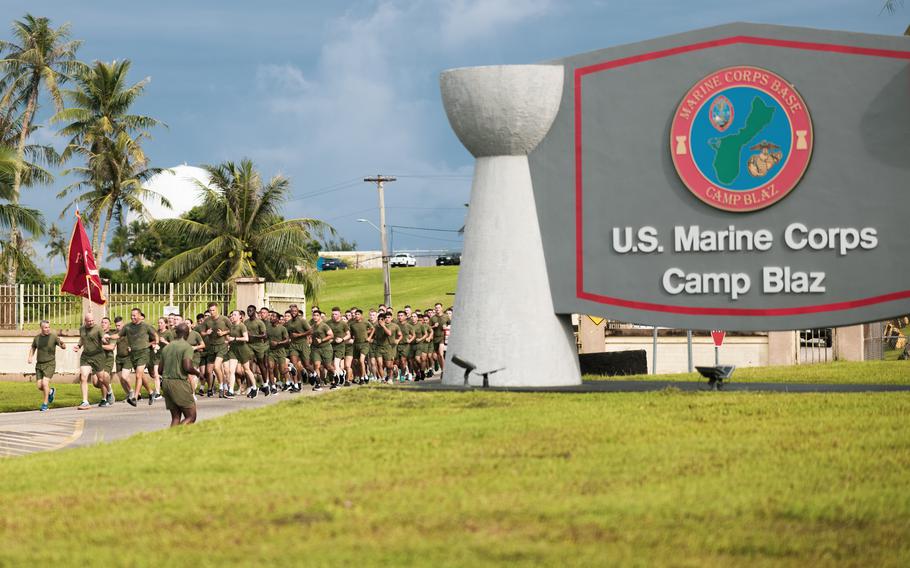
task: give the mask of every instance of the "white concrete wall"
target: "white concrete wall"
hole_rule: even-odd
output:
[[[727,337],[720,349],[720,363],[746,367],[767,366],[769,350],[767,336],[748,336],[744,337]],[[683,337],[659,337],[657,351],[657,374],[688,373],[687,338]],[[648,336],[612,336],[606,338],[606,351],[610,352],[646,349],[649,374],[653,370],[652,351],[652,338]],[[714,344],[710,337],[698,336],[693,338],[693,366],[714,366]]]
[[[31,366],[26,363],[29,348],[36,333],[20,336],[7,333],[0,335],[0,379],[5,375],[15,376],[34,373],[34,362]],[[68,337],[60,335],[67,347],[65,351],[57,349],[56,369],[58,373],[71,373],[75,374],[78,370],[79,354],[72,350],[79,340],[78,335]]]

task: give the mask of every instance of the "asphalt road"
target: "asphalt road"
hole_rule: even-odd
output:
[[[42,451],[84,446],[122,439],[141,432],[149,432],[169,427],[170,415],[166,409],[163,399],[159,399],[150,407],[144,399],[139,401],[138,407],[132,407],[124,401],[117,401],[112,407],[100,408],[96,405],[87,410],[78,410],[74,407],[54,409],[45,412],[33,411],[0,414],[0,457],[11,457]],[[209,420],[233,412],[254,409],[301,396],[317,396],[331,391],[327,389],[315,392],[309,386],[300,393],[281,393],[267,397],[261,395],[252,400],[239,395],[236,399],[202,398],[197,401],[197,421]]]

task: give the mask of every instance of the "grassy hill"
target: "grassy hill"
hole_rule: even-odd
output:
[[[639,393],[570,395],[466,392],[430,393],[379,387],[346,390],[319,397],[303,397],[258,410],[238,413],[182,429],[151,433],[100,446],[0,460],[0,565],[179,565],[524,566],[555,565],[724,566],[906,565],[910,556],[910,503],[906,489],[910,455],[910,396],[906,393],[849,394]],[[142,537],[122,545],[125,528],[139,528]]]
[[[445,266],[441,267],[411,268],[391,268],[391,286],[393,306],[400,309],[407,304],[417,309],[423,309],[439,302],[448,307],[453,305],[455,292],[459,266]],[[377,306],[383,302],[384,297],[382,269],[349,269],[321,273],[325,284],[315,301],[325,312],[333,306],[338,306],[344,309],[354,306],[364,309]]]

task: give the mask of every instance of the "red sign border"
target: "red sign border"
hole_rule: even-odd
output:
[[[582,80],[584,76],[630,65],[712,48],[738,44],[761,45],[781,48],[910,60],[910,51],[875,49],[846,45],[776,39],[753,36],[731,36],[607,61],[575,69],[574,75],[575,174],[576,222],[576,296],[580,299],[642,311],[707,316],[775,317],[839,311],[910,298],[910,290],[896,292],[849,301],[784,308],[717,308],[682,306],[630,300],[587,292],[584,288],[583,200],[582,151]]]

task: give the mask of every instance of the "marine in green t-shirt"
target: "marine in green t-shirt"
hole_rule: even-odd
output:
[[[309,337],[312,332],[312,327],[303,315],[299,311],[296,305],[292,305],[289,309],[291,317],[285,325],[290,337],[291,341],[289,348],[289,355],[293,363],[299,367],[299,363],[307,362],[310,356],[310,352]]]
[[[226,337],[229,333],[230,327],[230,322],[228,318],[222,315],[218,315],[216,308],[210,307],[210,310],[215,310],[203,321],[204,330],[202,334],[204,337],[208,337],[208,343],[210,350],[208,364],[214,364],[218,358],[223,359],[227,356],[228,348]]]
[[[131,322],[125,325],[123,330],[127,336],[130,350],[130,357],[133,368],[139,373],[141,366],[143,372],[151,361],[150,345],[158,340],[156,332],[152,326],[145,322],[143,316],[139,310],[134,309],[131,314]]]
[[[167,407],[171,415],[171,426],[193,423],[196,419],[196,407],[193,395],[193,387],[188,379],[188,375],[198,375],[198,371],[192,366],[193,348],[186,340],[190,330],[187,323],[181,322],[175,326],[175,338],[162,350],[159,365],[159,371],[162,376],[162,393]]]
[[[41,332],[34,337],[28,356],[28,363],[31,364],[32,356],[36,357],[36,380],[49,379],[55,374],[56,352],[56,348],[65,349],[64,345],[55,332],[51,331],[49,322],[44,321],[41,325]]]
[[[188,374],[183,366],[183,360],[186,359],[192,360],[193,354],[193,347],[184,339],[174,340],[165,346],[161,354],[161,376],[165,379],[169,379],[188,380]]]
[[[334,337],[332,341],[333,349],[333,358],[337,360],[344,360],[346,349],[345,343],[350,337],[349,327],[347,323],[341,320],[341,313],[339,309],[333,308],[331,319],[326,323],[331,328]]]
[[[43,394],[43,401],[40,407],[40,411],[47,411],[48,405],[54,402],[55,389],[51,388],[49,383],[55,372],[56,348],[65,349],[65,346],[55,332],[50,331],[50,324],[46,319],[40,322],[40,332],[33,340],[26,362],[31,365],[32,359],[36,355],[36,381],[38,388]]]

